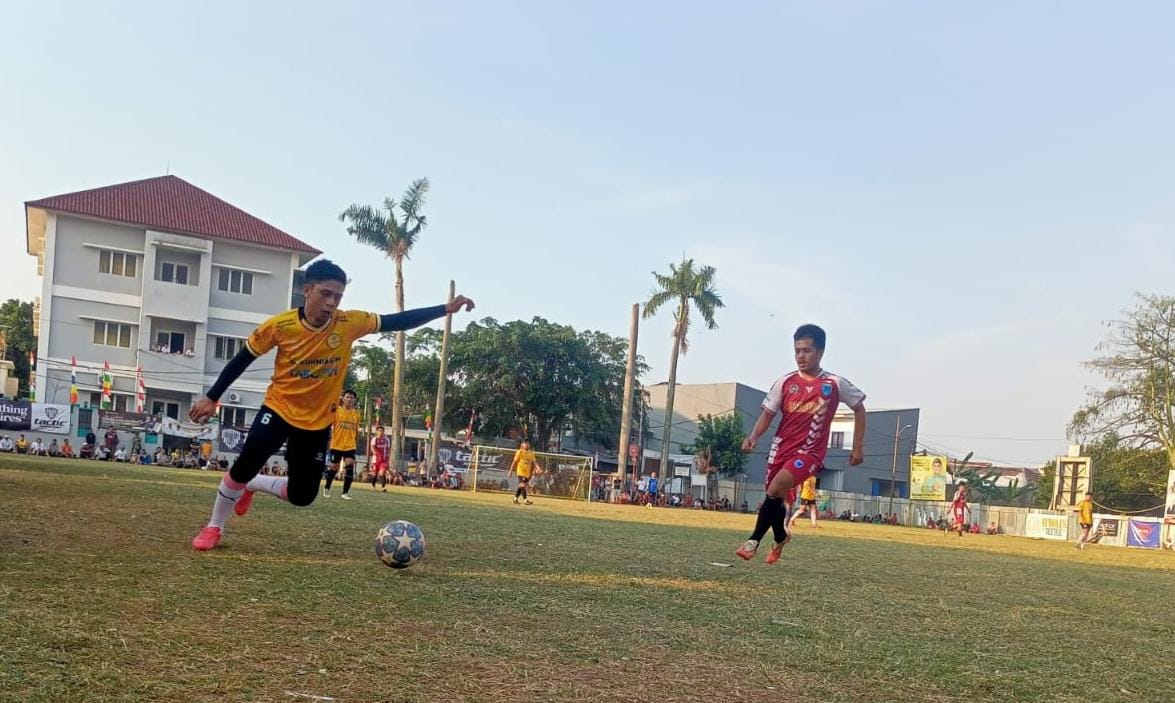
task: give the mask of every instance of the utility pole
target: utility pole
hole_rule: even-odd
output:
[[[896,465],[899,441],[901,436],[905,429],[911,428],[911,425],[901,425],[901,417],[900,414],[897,418],[894,441],[893,460],[891,468],[891,488],[890,490],[888,514],[893,514],[893,502],[896,484]]]
[[[429,450],[428,465],[428,472],[431,473],[438,464],[439,451],[442,435],[442,421],[445,397],[449,346],[452,322],[452,313],[445,316],[440,359],[437,396],[435,406],[432,434]],[[448,302],[452,302],[455,296],[455,281],[450,280]]]
[[[627,465],[631,435],[632,410],[635,379],[636,354],[638,339],[639,317],[639,304],[633,304],[631,315],[629,342],[623,395],[621,424],[619,444],[617,475],[623,478],[627,473]]]

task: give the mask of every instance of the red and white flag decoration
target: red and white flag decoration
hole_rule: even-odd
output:
[[[474,426],[477,414],[475,409],[471,411],[470,419],[466,431],[465,444],[466,448],[470,447],[473,438]]]
[[[137,368],[136,375],[136,389],[135,412],[138,413],[143,413],[145,410],[145,385],[141,366]]]

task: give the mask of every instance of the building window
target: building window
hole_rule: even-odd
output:
[[[114,347],[131,348],[131,325],[95,320],[94,325],[93,344]]]
[[[112,407],[110,409],[121,412],[133,411],[134,407],[134,401],[133,397],[129,395],[112,393]],[[89,395],[89,403],[92,408],[101,408],[101,392],[97,391],[91,391]]]
[[[224,337],[216,336],[214,344],[214,357],[219,360],[230,360],[240,352],[244,344],[244,340],[238,338]]]
[[[234,407],[222,406],[221,411],[221,427],[243,427],[246,423],[246,408]]]
[[[185,264],[179,264],[168,262],[161,262],[159,280],[161,281],[187,285],[189,280],[189,267]]]
[[[841,431],[839,432],[832,432],[830,436],[830,448],[839,449],[844,449],[845,432]]]
[[[99,273],[130,277],[135,277],[137,272],[137,255],[107,250],[99,250]]]
[[[251,296],[253,287],[253,273],[221,268],[218,279],[218,289],[222,291],[242,294]]]
[[[161,414],[173,419],[179,420],[179,402],[153,401],[152,405],[151,414],[157,416]]]
[[[157,331],[155,342],[154,351],[162,353],[166,353],[181,354],[185,352],[186,335],[181,332]]]

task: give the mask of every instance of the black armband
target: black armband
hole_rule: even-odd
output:
[[[379,315],[380,323],[377,332],[385,332],[406,330],[414,328],[443,317],[447,314],[446,305],[439,305],[430,307],[408,310],[402,313],[384,314]]]

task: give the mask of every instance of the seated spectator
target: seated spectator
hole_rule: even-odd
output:
[[[741,504],[740,508],[740,512],[743,513],[748,513],[749,511],[748,505],[747,501],[744,500]]]
[[[973,534],[981,534],[981,529],[977,522],[973,522],[970,527],[969,533]]]
[[[108,447],[104,445],[98,445],[94,451],[94,459],[102,461],[109,461],[111,457],[111,453]]]
[[[36,438],[29,446],[28,452],[30,455],[41,456],[47,456],[47,451],[43,442],[40,438]]]
[[[114,461],[119,462],[126,462],[127,458],[127,454],[125,448],[120,446],[115,449],[112,456]]]
[[[0,440],[0,451],[5,452],[15,452],[15,446],[13,440],[5,434]]]
[[[47,449],[48,455],[52,457],[59,457],[61,453],[60,446],[59,446],[56,438],[53,438],[50,444]]]
[[[75,456],[74,450],[70,443],[68,438],[63,441],[60,449],[60,453],[61,457],[66,458],[74,458]]]
[[[999,535],[999,529],[998,525],[994,522],[992,522],[987,530],[987,535]]]
[[[86,459],[95,459],[95,445],[87,443],[82,445],[79,451],[79,458]]]
[[[145,451],[139,453],[139,463],[142,465],[153,465],[153,457],[151,453]]]
[[[23,434],[20,434],[18,438],[15,443],[15,449],[18,454],[27,454],[29,444],[27,440]]]

